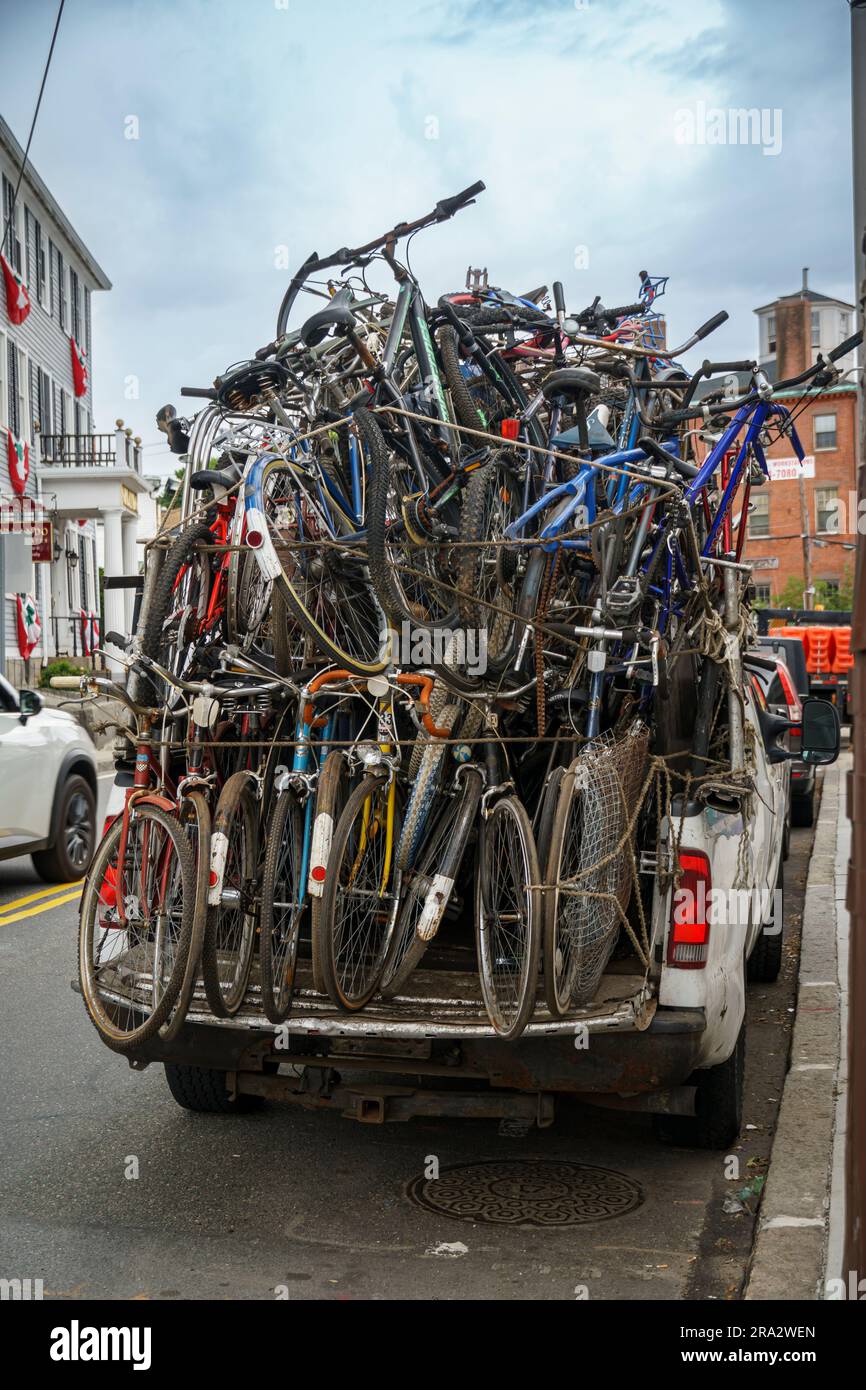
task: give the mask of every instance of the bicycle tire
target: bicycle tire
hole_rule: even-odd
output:
[[[261,901],[259,928],[259,963],[262,1006],[269,1021],[277,1025],[287,1018],[291,1009],[301,923],[306,897],[306,885],[300,884],[300,872],[303,859],[303,811],[296,795],[290,788],[279,794],[268,821],[268,839],[262,872]],[[277,902],[283,866],[290,874],[287,890],[291,915],[288,930],[288,949],[282,954],[274,951],[278,907],[287,905]],[[287,864],[284,849],[288,838],[291,863]]]
[[[387,838],[380,840],[377,848],[385,857],[385,868],[379,873],[380,856],[367,855],[367,849],[379,835],[377,815],[382,809],[381,798],[390,796],[394,791],[380,774],[366,775],[351,794],[334,832],[329,870],[322,899],[323,946],[322,961],[326,991],[334,1004],[346,1012],[357,1012],[368,1003],[379,987],[399,905],[399,884],[392,857],[387,871]],[[366,901],[375,894],[376,901],[388,904],[383,914],[373,907],[373,916],[380,916],[381,932],[368,922],[365,927],[343,931],[344,917],[353,899],[363,899],[359,912],[366,913]],[[374,888],[360,891],[355,887],[358,864],[362,856],[372,862]],[[343,883],[343,859],[347,852],[356,855],[349,882]],[[347,960],[343,947],[347,943],[360,949],[361,959]],[[395,807],[393,844],[397,842],[399,826]],[[352,840],[353,832],[357,832],[357,844]],[[372,815],[373,833],[368,829]],[[373,797],[379,803],[369,804]]]
[[[502,539],[506,523],[518,515],[513,506],[518,506],[516,478],[503,452],[472,474],[464,492],[460,526],[460,548],[457,566],[458,610],[463,627],[486,633],[486,660],[494,673],[508,666],[514,641],[513,591],[509,584],[508,566],[503,559],[504,549],[495,543]],[[495,547],[492,558],[487,549],[488,544]]]
[[[422,751],[417,770],[412,780],[412,787],[405,813],[397,853],[397,868],[403,872],[412,866],[439,790],[443,766],[451,752],[452,745],[439,739],[431,740]],[[451,732],[459,715],[459,705],[449,704],[443,707],[436,716],[438,726]]]
[[[324,924],[322,916],[322,895],[329,870],[334,828],[341,815],[350,791],[347,755],[341,750],[334,750],[327,754],[317,782],[315,811],[311,841],[309,890],[311,898],[311,947],[313,986],[317,993],[326,994],[326,989],[322,957]]]
[[[211,1012],[217,1017],[232,1017],[240,1008],[247,990],[256,937],[256,914],[253,904],[257,861],[258,817],[251,789],[254,779],[250,772],[242,770],[232,774],[224,783],[213,818],[211,869],[218,865],[219,881],[214,885],[212,872],[206,925],[201,962],[205,992]],[[238,893],[237,905],[228,909],[221,899],[226,895],[226,876],[234,880],[230,888]],[[232,838],[237,826],[242,832],[243,838],[239,853],[233,846]],[[237,915],[236,919],[228,917],[229,910]]]
[[[193,922],[186,967],[178,996],[168,1017],[158,1030],[161,1042],[171,1041],[180,1033],[186,1018],[193,995],[199,971],[207,916],[207,901],[210,873],[211,824],[210,807],[205,792],[193,790],[184,796],[181,811],[186,806],[191,809],[195,818],[196,838],[194,853],[196,875]]]
[[[200,520],[184,528],[169,546],[152,593],[152,599],[141,625],[141,649],[144,655],[177,674],[182,663],[166,649],[166,625],[174,598],[176,585],[181,571],[194,558],[197,546],[211,542],[213,538],[208,521]],[[161,700],[164,694],[154,686],[154,692]],[[142,676],[152,685],[155,678]],[[207,558],[203,556],[203,568],[207,563]]]
[[[515,796],[506,796],[496,802],[482,826],[479,836],[479,857],[476,874],[475,915],[476,942],[482,995],[492,1027],[504,1040],[514,1040],[522,1034],[534,1010],[537,989],[541,943],[541,890],[536,848],[528,815],[521,802]],[[506,934],[502,929],[502,908],[493,888],[494,869],[504,863],[499,851],[500,822],[510,821],[519,842],[517,859],[509,846],[508,859],[516,889],[513,916],[524,923],[522,939],[513,931]],[[519,951],[519,956],[509,954],[512,942]],[[516,963],[519,968],[515,970],[508,967]]]
[[[122,1008],[126,1006],[128,1018],[146,1013],[142,997],[106,1005],[101,996],[102,985],[96,977],[93,958],[93,936],[101,902],[108,917],[115,908],[118,893],[140,899],[142,874],[133,872],[136,894],[127,895],[111,859],[119,851],[125,816],[119,816],[109,829],[96,853],[82,894],[79,924],[79,982],[87,1011],[103,1042],[114,1051],[127,1053],[154,1036],[165,1021],[179,994],[186,969],[193,923],[195,884],[195,870],[188,840],[178,820],[160,807],[140,801],[129,812],[129,821],[136,835],[138,825],[148,822],[162,829],[177,856],[180,896],[180,927],[175,944],[172,968],[157,1002],[141,1021],[130,1027],[118,1026]],[[147,952],[143,958],[133,962],[133,972],[126,964],[117,983],[127,988],[131,979],[145,978],[147,973]],[[108,930],[123,930],[124,943],[110,939],[110,944],[128,945],[130,937],[129,910],[127,906],[127,925],[109,922],[101,928],[100,949],[109,939]],[[152,1000],[154,971],[151,963],[150,971]],[[131,843],[127,832],[127,856]]]

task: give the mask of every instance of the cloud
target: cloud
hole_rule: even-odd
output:
[[[435,0],[375,3],[260,0],[81,0],[66,10],[31,157],[113,283],[113,291],[95,297],[93,374],[98,428],[121,414],[150,445],[158,442],[153,413],[184,384],[202,384],[271,337],[288,273],[275,264],[284,245],[293,268],[311,251],[358,243],[481,177],[488,188],[475,207],[412,242],[412,262],[430,299],[462,283],[468,263],[487,265],[492,279],[517,291],[561,278],[572,306],[632,299],[640,268],[672,276],[665,306],[675,340],[722,306],[732,319],[712,340],[714,353],[737,358],[756,350],[755,306],[796,288],[805,263],[816,288],[850,299],[852,268],[848,16],[844,0],[818,6],[802,0],[591,0]],[[24,140],[53,19],[54,0],[0,1],[6,47],[21,60],[4,71],[3,114]],[[679,146],[674,137],[677,111],[705,106],[782,108],[783,142],[777,159],[755,146]],[[133,373],[141,382],[140,400],[125,400],[124,379]],[[138,116],[140,139],[124,139],[124,119]]]

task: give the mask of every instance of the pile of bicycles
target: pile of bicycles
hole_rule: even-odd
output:
[[[728,317],[722,312],[676,348],[668,348],[657,304],[667,282],[642,272],[635,302],[568,313],[561,284],[512,295],[471,270],[465,288],[428,304],[399,244],[473,202],[481,183],[368,243],[304,261],[282,301],[274,340],[205,388],[181,391],[207,402],[191,420],[165,406],[157,420],[185,465],[177,509],[149,553],[135,634],[107,634],[127,678],[82,677],[81,695],[118,699],[130,713],[116,748],[126,803],[100,844],[81,899],[80,980],[87,1009],[105,1041],[120,1052],[179,1032],[195,999],[198,1017],[287,1019],[300,994],[349,1012],[411,995],[427,971],[430,1010],[440,1009],[448,971],[474,975],[491,1031],[514,1040],[533,1019],[564,1019],[591,1000],[614,953],[649,968],[652,873],[641,873],[675,781],[721,797],[748,794],[751,757],[742,701],[742,651],[751,627],[743,547],[751,491],[767,483],[766,444],[784,434],[803,458],[789,393],[829,385],[853,339],[792,381],[772,385],[753,362],[708,363],[690,374],[676,360]],[[297,328],[288,323],[302,292],[321,301]]]

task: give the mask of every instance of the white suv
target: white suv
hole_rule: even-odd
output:
[[[41,695],[31,690],[17,691],[0,675],[0,860],[30,853],[36,872],[47,882],[68,882],[81,878],[89,868],[96,841],[97,774],[94,744],[87,733],[69,712],[45,707]]]

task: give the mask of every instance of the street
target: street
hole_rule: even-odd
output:
[[[77,891],[41,884],[26,859],[0,863],[0,1015],[3,1021],[2,1126],[0,1133],[0,1276],[43,1279],[45,1298],[390,1299],[736,1299],[750,1252],[761,1176],[766,1170],[790,1043],[803,898],[813,831],[794,830],[786,873],[785,961],[778,983],[749,987],[745,1116],[734,1168],[724,1154],[666,1149],[653,1137],[649,1118],[560,1101],[552,1129],[509,1134],[489,1121],[455,1120],[373,1126],[290,1107],[271,1106],[248,1116],[193,1115],[175,1105],[158,1066],[137,1074],[101,1044],[70,981],[76,971]],[[484,1160],[570,1162],[611,1170],[638,1185],[626,1213],[557,1227],[477,1224],[446,1217],[412,1203],[405,1188],[433,1159],[445,1168]],[[538,1173],[527,1175],[525,1196],[532,1199]],[[110,779],[100,780],[101,813]]]

